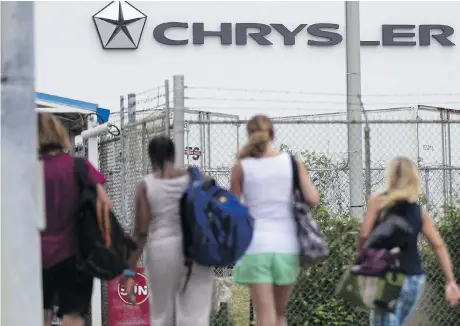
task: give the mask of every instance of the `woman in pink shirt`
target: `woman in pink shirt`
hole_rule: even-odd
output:
[[[41,234],[42,263],[44,316],[44,326],[51,326],[52,309],[56,299],[59,307],[58,316],[63,318],[63,324],[67,326],[84,326],[84,316],[88,311],[91,301],[93,280],[82,282],[77,280],[76,265],[76,208],[78,201],[78,189],[73,156],[67,153],[72,147],[66,129],[54,115],[47,113],[38,113],[38,151],[44,167],[45,200],[46,206],[46,228]],[[87,161],[90,181],[97,185],[98,196],[105,202],[110,202],[102,185],[106,180],[105,176]]]

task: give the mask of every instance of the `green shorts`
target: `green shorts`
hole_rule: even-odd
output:
[[[278,285],[289,285],[295,283],[299,270],[299,258],[297,254],[273,253],[262,253],[258,254],[250,254],[243,256],[241,260],[238,261],[233,270],[233,279],[234,283],[243,285],[261,283],[270,283]]]

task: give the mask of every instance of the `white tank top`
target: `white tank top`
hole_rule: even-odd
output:
[[[285,153],[280,153],[279,155],[271,157],[253,158],[246,158],[241,161],[243,172],[243,189],[242,189],[244,201],[255,220],[254,235],[251,243],[246,254],[265,253],[299,253],[299,246],[297,236],[296,226],[293,215],[292,204],[292,193],[293,181],[292,164],[289,154]]]

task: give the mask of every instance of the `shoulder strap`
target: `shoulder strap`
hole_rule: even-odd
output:
[[[295,157],[292,155],[290,155],[291,163],[292,167],[293,179],[293,187],[294,191],[298,190],[301,192],[299,175],[298,166]]]
[[[196,181],[201,179],[201,174],[198,168],[194,167],[188,167],[188,170],[187,168],[190,177],[190,181]]]
[[[75,171],[80,188],[86,187],[86,186],[90,185],[88,174],[88,166],[86,163],[85,158],[81,157],[74,157],[74,165]]]

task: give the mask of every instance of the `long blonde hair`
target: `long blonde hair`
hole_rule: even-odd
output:
[[[44,154],[50,151],[57,151],[71,150],[72,146],[70,142],[67,129],[63,125],[56,116],[50,113],[38,113],[38,149],[39,153]]]
[[[258,157],[262,156],[266,149],[268,144],[273,140],[274,136],[274,132],[273,125],[271,121],[267,116],[263,115],[256,115],[249,121],[247,125],[248,141],[246,145],[240,150],[237,156],[238,159],[242,159],[248,157]]]
[[[419,172],[415,164],[411,160],[406,157],[397,157],[390,161],[386,169],[385,182],[385,191],[382,197],[382,209],[388,208],[398,201],[403,200],[410,202],[414,202],[418,199],[421,193],[421,181],[419,176]]]

